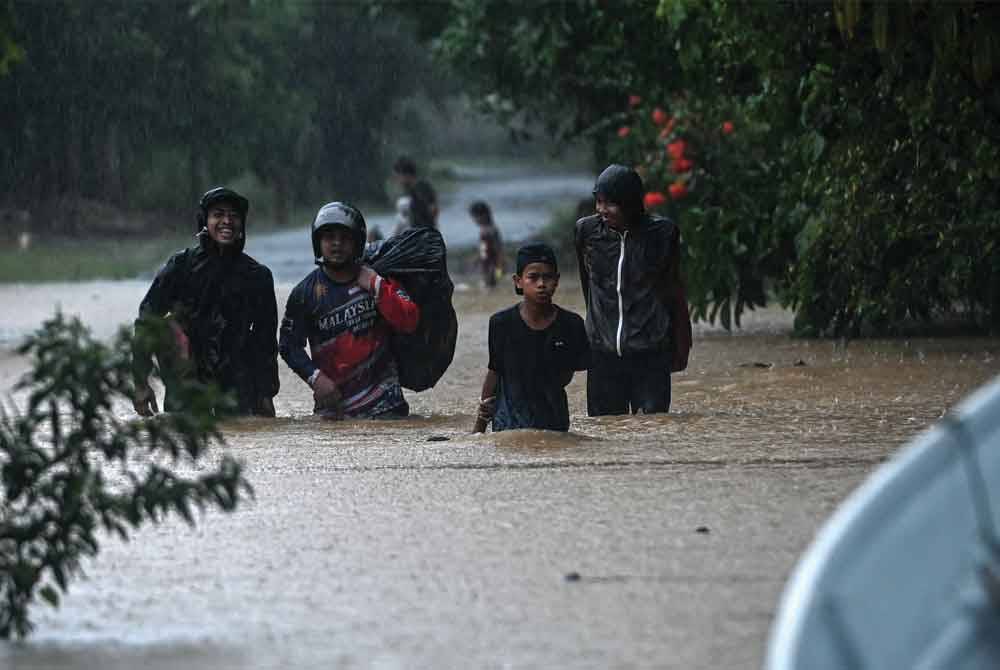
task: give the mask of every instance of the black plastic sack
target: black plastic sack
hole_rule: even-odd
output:
[[[397,280],[420,308],[420,320],[416,331],[408,335],[394,333],[391,344],[396,357],[401,386],[414,391],[422,391],[434,386],[447,369],[453,359],[457,338],[457,317],[452,304],[454,287],[447,270],[445,243],[439,231],[428,227],[419,227],[367,245],[362,260],[379,274]]]

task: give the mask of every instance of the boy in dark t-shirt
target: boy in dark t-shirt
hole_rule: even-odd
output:
[[[551,302],[560,278],[555,255],[551,247],[542,243],[530,243],[518,250],[514,280],[516,292],[524,296],[521,303],[492,315],[489,324],[489,360],[474,431],[482,433],[491,422],[494,431],[527,428],[568,431],[569,415],[565,386],[570,382],[575,371],[588,369],[589,347],[583,319],[575,313],[563,309]]]

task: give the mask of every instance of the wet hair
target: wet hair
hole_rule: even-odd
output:
[[[393,165],[393,171],[399,174],[417,176],[417,167],[415,162],[409,156],[402,155],[397,158]]]
[[[645,191],[642,179],[634,169],[618,164],[611,164],[598,177],[593,190],[593,197],[601,196],[610,202],[617,204],[623,208],[630,219],[643,213],[644,209],[643,198]]]
[[[493,219],[490,207],[486,202],[479,200],[472,203],[469,207],[468,211],[471,216],[477,219],[481,217],[492,223]]]

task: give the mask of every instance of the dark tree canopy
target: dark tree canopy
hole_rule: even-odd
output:
[[[850,0],[763,2],[707,0],[520,2],[512,0],[451,0],[448,13],[431,15],[422,28],[437,55],[475,84],[481,105],[513,125],[525,114],[545,120],[552,134],[591,139],[599,165],[616,159],[636,166],[644,173],[654,206],[678,218],[686,241],[686,268],[694,316],[730,323],[771,296],[796,309],[801,333],[849,335],[894,332],[909,324],[956,318],[996,333],[1000,319],[1000,196],[995,187],[1000,155],[1000,88],[995,63],[1000,63],[1000,4],[973,1],[910,3]]]
[[[95,3],[15,1],[0,6],[0,179],[5,185],[2,205],[27,207],[62,198],[83,198],[126,207],[187,207],[209,186],[251,174],[272,191],[279,213],[293,200],[338,197],[354,200],[381,198],[387,157],[383,156],[385,139],[392,129],[393,105],[431,80],[427,58],[398,13],[375,14],[360,3],[251,3],[232,0],[188,0],[164,3],[117,0]]]

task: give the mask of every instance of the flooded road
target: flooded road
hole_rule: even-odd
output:
[[[759,667],[782,586],[799,555],[828,514],[879,463],[972,390],[1000,372],[1000,345],[995,339],[908,339],[841,343],[789,339],[791,314],[765,309],[746,317],[744,331],[733,334],[696,324],[690,368],[674,377],[674,402],[669,416],[586,418],[583,373],[569,387],[572,427],[568,435],[530,431],[469,435],[485,365],[488,315],[514,302],[512,290],[456,292],[460,329],[455,361],[436,388],[408,396],[414,416],[398,422],[323,423],[312,418],[310,390],[283,365],[276,420],[245,419],[226,424],[227,447],[246,463],[257,501],[232,515],[208,514],[194,530],[177,523],[145,529],[126,545],[109,538],[58,611],[36,606],[37,633],[24,644],[0,644],[0,666],[11,670],[163,668],[667,668],[743,669]],[[5,328],[49,315],[56,300],[106,334],[131,317],[147,283],[107,282],[39,287],[0,286]],[[564,306],[582,312],[579,285],[567,276],[555,299]],[[7,391],[24,362],[0,353],[0,386]],[[280,280],[278,301],[282,307],[293,281]]]
[[[572,206],[581,199],[590,196],[595,176],[583,174],[548,174],[526,175],[523,168],[495,169],[466,167],[456,169],[457,181],[453,190],[440,195],[439,229],[450,249],[478,246],[478,229],[468,214],[468,206],[477,199],[488,202],[494,214],[495,221],[506,241],[512,242],[530,238],[546,225],[554,208]],[[288,230],[261,236],[253,235],[252,213],[246,252],[270,268],[277,281],[297,282],[305,274],[304,269],[312,263],[312,250],[308,234],[312,218]],[[369,229],[377,228],[385,235],[389,235],[396,225],[395,214],[376,213],[363,211]],[[452,270],[458,267],[462,258],[450,258]]]

